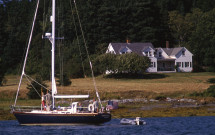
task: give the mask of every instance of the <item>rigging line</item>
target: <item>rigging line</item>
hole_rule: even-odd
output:
[[[28,43],[28,48],[27,46],[26,54],[23,66],[22,72],[19,83],[17,92],[14,104],[15,107],[16,105],[17,100],[21,85],[23,76],[24,74],[24,72],[26,64],[28,54],[29,50],[32,37],[33,33],[34,26],[36,18],[39,5],[40,0],[38,0],[37,3],[35,12],[33,21],[30,35]]]
[[[77,14],[78,19],[81,31],[84,43],[85,48],[89,62],[91,70],[91,72],[93,80],[94,85],[96,92],[97,97],[102,108],[102,102],[101,104],[100,96],[99,96],[97,87],[94,75],[93,68],[89,55],[89,52],[88,51],[86,42],[83,31],[80,19],[78,12],[78,11],[75,0],[74,1],[74,3]]]
[[[22,65],[20,62],[19,67],[17,73],[20,74],[22,74],[19,72],[22,72]],[[23,51],[26,52],[27,51],[28,43],[27,41],[25,47]],[[25,57],[25,53],[23,53],[21,61],[24,61]],[[17,81],[21,79],[19,77],[18,76],[16,79]],[[31,32],[31,29],[29,29],[28,32],[29,34]],[[34,16],[32,16],[32,23],[34,19]],[[28,35],[27,39],[28,38],[29,40],[30,36],[31,35]],[[36,4],[36,3],[35,2],[35,4]],[[12,32],[13,34],[13,31]]]
[[[47,88],[43,85],[38,82],[29,76],[25,74],[24,73],[25,77],[26,77],[37,83],[39,85],[45,89],[49,91],[51,91],[51,90]]]
[[[72,18],[74,23],[75,30],[77,39],[79,50],[82,63],[83,73],[84,73],[84,77],[86,77],[84,66],[83,61],[81,50],[80,45],[80,41],[79,41],[77,29],[75,21],[74,12],[73,14],[72,0],[70,0],[70,5],[72,14]]]
[[[36,92],[39,96],[40,98],[41,96],[33,85],[29,79],[25,76],[27,80]]]

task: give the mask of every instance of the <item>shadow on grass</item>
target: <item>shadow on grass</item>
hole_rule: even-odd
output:
[[[19,85],[17,84],[5,84],[0,87],[3,87],[12,86]]]
[[[123,79],[161,79],[169,76],[165,74],[152,73],[142,74],[136,74],[126,73],[122,73],[120,74],[111,74],[104,76],[104,78],[108,78]]]

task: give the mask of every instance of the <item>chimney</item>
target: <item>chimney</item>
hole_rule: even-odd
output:
[[[166,41],[166,48],[169,48],[169,41]]]
[[[126,42],[128,45],[130,42],[130,41],[127,37]]]

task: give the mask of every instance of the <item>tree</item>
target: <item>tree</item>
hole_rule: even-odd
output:
[[[191,32],[192,24],[189,19],[189,14],[186,16],[181,15],[178,11],[173,11],[169,12],[169,25],[172,31],[173,37],[175,37],[175,38],[178,42],[179,46],[181,46],[186,42],[189,37],[189,35]]]
[[[191,51],[193,52],[194,56],[195,66],[198,68],[204,66],[205,66],[209,67],[210,71],[215,71],[214,67],[215,65],[215,52],[214,54],[215,46],[214,48],[215,40],[215,9],[211,10],[211,11],[203,13],[197,22],[195,30],[193,31],[188,43],[192,46]]]
[[[4,14],[5,16],[4,6],[0,4],[0,29],[1,27],[0,32],[0,86],[4,85],[3,84],[4,77],[6,70],[5,66],[4,68],[3,58],[2,60],[3,55],[4,47],[6,43],[6,33],[4,31],[4,22],[2,20],[6,19],[5,18]]]
[[[2,69],[1,71],[0,69],[0,85],[1,87],[3,84],[5,72],[4,71],[6,70],[3,70],[4,69],[3,64],[0,56],[0,68],[1,70]]]
[[[34,2],[33,1],[31,2],[27,0],[18,1],[12,0],[14,1],[8,1],[5,5],[5,9],[7,16],[4,21],[5,25],[4,29],[7,36],[7,40],[4,49],[4,53],[2,57],[3,57],[4,61],[6,67],[8,67],[7,71],[13,73],[17,72],[16,71],[15,69],[17,68],[22,59],[23,54],[24,52],[27,39],[29,31],[30,26],[31,22],[31,18],[33,15],[32,8],[31,8]]]
[[[72,83],[70,79],[66,73],[65,73],[61,76],[63,77],[59,79],[58,82],[59,84],[58,85],[64,86],[68,86],[72,84],[70,83]]]
[[[95,66],[94,67],[96,73],[99,74],[106,74],[104,73],[108,70],[109,71],[115,72],[116,71],[118,67],[116,65],[117,61],[116,56],[117,58],[117,55],[109,53],[104,53],[106,54],[102,54],[96,57],[93,62]]]
[[[30,85],[29,83],[27,86],[27,88],[29,91],[27,94],[30,99],[39,99],[41,98],[40,95],[42,92],[45,94],[47,93],[47,91],[44,87],[46,87],[47,87],[45,83],[43,83],[41,77],[37,76],[34,82],[33,80]],[[43,87],[41,86],[45,86]],[[42,85],[39,85],[40,84]]]
[[[147,68],[149,67],[150,61],[148,57],[144,56],[139,56],[139,55],[135,53],[131,53],[127,54],[117,55],[109,53],[101,55],[94,60],[94,64],[95,64],[97,71],[97,72],[102,73],[103,73],[104,75],[105,71],[110,71],[114,73],[132,73],[136,74],[140,73],[144,73]]]
[[[116,61],[117,65],[118,66],[116,66],[119,73],[133,73],[135,74],[140,73],[144,73],[149,66],[150,62],[149,58],[145,56],[139,56],[138,54],[134,53],[126,53],[128,54],[118,55],[117,59],[119,60]]]

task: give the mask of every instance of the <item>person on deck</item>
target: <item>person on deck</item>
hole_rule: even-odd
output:
[[[94,112],[98,112],[98,103],[94,98],[93,100]]]
[[[79,101],[78,108],[78,112],[84,111],[83,110],[81,103]]]
[[[45,101],[44,96],[42,96],[42,105],[44,109],[45,112],[46,110],[46,108],[45,103],[46,105]]]

